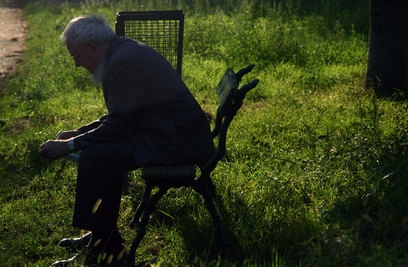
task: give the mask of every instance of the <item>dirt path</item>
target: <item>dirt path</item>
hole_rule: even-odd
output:
[[[12,0],[0,0],[0,98],[2,94],[2,84],[9,75],[16,70],[16,65],[21,59],[25,50],[25,38],[28,31],[28,27],[22,17],[22,9],[15,5]],[[60,4],[63,0],[37,0],[47,4]],[[83,0],[64,0],[70,3],[78,3]]]
[[[1,93],[1,84],[7,77],[11,72],[15,71],[16,64],[20,61],[22,56],[25,49],[25,36],[27,32],[27,27],[25,23],[22,19],[22,10],[15,5],[0,0],[0,95]]]

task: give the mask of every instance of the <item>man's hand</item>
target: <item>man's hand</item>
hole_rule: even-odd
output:
[[[70,131],[66,131],[60,132],[57,136],[57,140],[66,140],[72,138],[81,134],[82,133],[76,130],[72,130]]]
[[[49,159],[57,159],[65,156],[71,153],[68,146],[68,140],[48,140],[41,145],[39,152],[39,154]]]

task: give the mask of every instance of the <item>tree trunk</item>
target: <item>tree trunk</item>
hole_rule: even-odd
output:
[[[396,93],[404,97],[408,97],[408,66],[407,68],[408,59],[408,0],[371,0],[370,17],[370,43],[366,79],[366,88],[373,89],[378,96],[390,96]]]

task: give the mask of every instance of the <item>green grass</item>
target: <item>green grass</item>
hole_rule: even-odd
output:
[[[243,106],[230,128],[227,144],[227,155],[214,172],[213,178],[222,202],[222,216],[227,235],[238,243],[241,250],[232,258],[223,258],[214,253],[212,223],[200,197],[188,188],[171,191],[159,204],[148,231],[137,252],[137,263],[167,265],[229,266],[238,263],[237,257],[247,266],[403,266],[408,264],[406,253],[408,246],[408,168],[407,102],[376,98],[363,88],[368,50],[368,1],[259,1],[232,0],[226,1],[107,1],[85,1],[80,5],[65,4],[52,6],[30,3],[26,5],[25,16],[30,27],[26,53],[15,74],[2,87],[5,95],[0,101],[0,255],[0,265],[47,266],[55,260],[73,256],[56,244],[63,237],[79,235],[78,229],[70,228],[76,179],[76,165],[65,160],[49,161],[38,156],[38,149],[41,143],[54,137],[59,130],[78,127],[100,116],[105,110],[101,91],[90,83],[86,71],[75,68],[70,56],[58,39],[68,21],[74,16],[96,12],[104,14],[113,26],[116,12],[125,10],[182,8],[186,10],[183,78],[204,109],[214,115],[217,104],[215,87],[227,67],[238,69],[252,63],[257,65],[245,80],[260,79],[258,87],[249,93]],[[132,216],[131,208],[140,200],[143,184],[135,172],[128,194],[124,192],[119,223],[120,230],[129,244],[136,233],[127,226]]]

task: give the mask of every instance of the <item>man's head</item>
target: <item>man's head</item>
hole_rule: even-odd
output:
[[[72,57],[75,62],[75,66],[79,67],[83,67],[93,74],[97,71],[98,67],[103,61],[106,50],[110,40],[115,35],[112,29],[103,17],[95,15],[89,15],[75,18],[70,21],[65,30],[60,37],[61,41],[65,42],[67,48]]]

